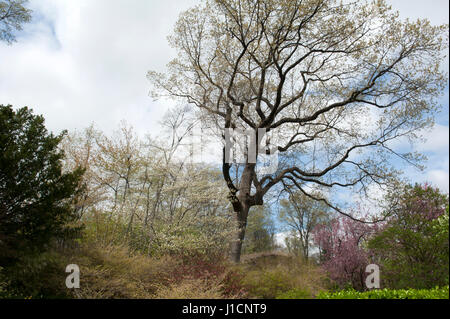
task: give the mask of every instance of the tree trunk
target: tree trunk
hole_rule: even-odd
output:
[[[231,247],[231,259],[234,263],[238,263],[240,262],[241,252],[243,241],[245,237],[245,233],[246,229],[247,219],[249,208],[247,207],[243,207],[240,212],[235,212],[235,217],[237,222],[238,228],[238,230],[235,236],[235,240],[232,242]]]
[[[248,214],[250,207],[255,204],[252,203],[250,194],[253,177],[255,173],[255,163],[247,163],[243,171],[241,178],[239,190],[239,194],[236,199],[233,200],[232,203],[238,228],[235,238],[231,245],[231,258],[234,263],[240,263],[241,250],[243,241],[244,240]]]

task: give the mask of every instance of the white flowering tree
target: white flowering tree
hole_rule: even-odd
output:
[[[322,201],[339,212],[346,214],[337,204],[314,196],[309,191],[314,184],[327,188],[351,188],[363,192],[372,184],[386,185],[397,173],[389,164],[395,155],[413,164],[420,158],[412,154],[399,154],[392,148],[391,141],[403,137],[414,139],[417,131],[432,124],[433,115],[437,108],[436,100],[447,82],[440,70],[448,35],[447,26],[432,26],[427,20],[403,21],[382,0],[370,1],[341,2],[330,0],[210,0],[181,14],[169,42],[178,52],[177,58],[170,62],[165,73],[149,72],[148,76],[153,84],[155,97],[168,96],[181,99],[198,107],[224,132],[227,128],[253,131],[257,142],[264,140],[258,128],[276,134],[278,140],[270,142],[285,160],[275,174],[257,175],[258,164],[248,159],[241,166],[230,163],[223,157],[222,170],[239,229],[232,251],[234,261],[239,262],[249,208],[263,203],[263,199],[269,190],[282,184],[296,188],[307,196]]]

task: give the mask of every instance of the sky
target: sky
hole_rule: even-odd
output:
[[[180,12],[199,2],[190,0],[30,0],[29,5],[33,12],[33,21],[17,34],[17,42],[10,46],[0,41],[0,104],[12,104],[15,108],[26,106],[33,108],[35,113],[44,115],[47,127],[56,133],[64,129],[80,130],[95,122],[97,128],[109,134],[118,127],[120,121],[125,119],[141,135],[148,133],[157,136],[160,129],[158,123],[172,103],[168,101],[153,101],[149,95],[150,85],[145,75],[150,70],[163,71],[165,66],[176,54],[169,46],[167,39]],[[427,140],[414,148],[424,153],[428,158],[425,171],[421,172],[412,167],[405,167],[405,175],[415,182],[430,182],[444,191],[449,192],[449,111],[448,85],[441,102],[443,109],[436,119],[437,124],[433,130],[422,133]],[[400,12],[400,18],[428,18],[433,25],[448,23],[449,0],[389,0],[392,7]],[[443,67],[448,72],[448,60]]]

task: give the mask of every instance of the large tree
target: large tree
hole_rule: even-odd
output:
[[[446,84],[445,76],[439,71],[447,41],[447,26],[432,26],[427,20],[403,21],[383,1],[343,3],[331,0],[211,0],[182,13],[169,40],[178,52],[177,58],[170,62],[166,73],[149,72],[148,76],[154,86],[155,96],[175,97],[196,105],[226,140],[225,128],[251,130],[256,136],[254,147],[271,134],[272,150],[264,144],[265,152],[279,151],[280,163],[274,174],[257,175],[258,164],[248,158],[241,164],[230,163],[223,148],[222,172],[229,189],[229,199],[234,209],[239,231],[232,249],[232,259],[238,263],[250,207],[263,204],[263,199],[269,191],[280,186],[294,187],[307,196],[324,202],[341,213],[346,214],[337,204],[311,194],[314,185],[330,188],[352,188],[365,193],[370,184],[385,185],[395,176],[396,171],[389,165],[392,156],[398,156],[411,163],[420,159],[412,154],[399,154],[392,148],[391,141],[404,136],[414,139],[417,131],[432,124],[433,115],[437,108],[436,100]]]
[[[16,39],[13,31],[22,30],[23,23],[28,23],[31,19],[31,10],[25,7],[25,5],[29,0],[0,0],[0,41],[5,41],[9,44],[17,40]]]

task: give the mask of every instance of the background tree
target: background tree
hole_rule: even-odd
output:
[[[207,251],[215,255],[222,254],[229,244],[229,238],[233,230],[233,224],[230,220],[230,209],[227,201],[222,195],[226,187],[218,169],[205,164],[193,164],[186,160],[188,154],[183,152],[182,145],[190,130],[189,116],[185,107],[169,110],[162,121],[162,128],[159,139],[138,136],[130,126],[123,122],[119,128],[110,137],[90,126],[85,131],[72,133],[65,139],[62,145],[66,153],[65,168],[69,171],[78,165],[86,170],[83,178],[84,192],[77,200],[77,206],[87,229],[85,233],[88,239],[106,246],[112,244],[122,244],[129,245],[131,249],[149,254],[190,254]]]
[[[439,190],[428,185],[406,185],[398,191],[389,195],[388,199],[390,218],[378,234],[369,242],[369,246],[376,258],[376,262],[380,262],[383,284],[391,288],[416,288],[421,289],[448,285],[449,271],[449,233],[448,214],[449,208],[448,195],[440,192]]]
[[[14,33],[15,29],[16,31],[22,30],[22,24],[25,23],[30,22],[31,18],[31,10],[25,7],[25,5],[29,0],[0,0],[0,40],[5,41],[10,44],[16,40]]]
[[[414,140],[417,130],[430,126],[437,107],[436,101],[446,84],[446,78],[440,71],[448,35],[447,26],[431,26],[427,20],[408,21],[402,22],[384,1],[342,3],[331,0],[309,0],[303,1],[281,0],[214,0],[180,14],[169,43],[178,50],[177,58],[172,61],[164,73],[149,72],[148,76],[154,86],[154,96],[171,96],[196,105],[222,140],[226,128],[252,130],[257,138],[250,146],[255,150],[269,135],[272,148],[261,145],[267,154],[279,151],[280,163],[275,174],[257,175],[257,165],[246,158],[243,164],[229,163],[223,155],[222,171],[229,193],[228,198],[233,208],[239,229],[232,248],[232,259],[239,262],[250,207],[263,204],[265,195],[282,183],[296,187],[305,195],[323,202],[342,214],[346,214],[342,208],[324,198],[316,198],[308,190],[315,185],[336,189],[344,187],[367,196],[368,185],[386,187],[397,173],[389,164],[396,155],[411,163],[420,159],[412,154],[398,154],[391,147],[390,141],[405,136]],[[258,129],[266,129],[265,136]]]
[[[80,168],[70,172],[62,173],[62,160],[64,153],[57,147],[66,132],[56,136],[46,130],[43,117],[32,114],[31,110],[25,107],[14,111],[11,106],[0,105],[0,265],[4,266],[14,262],[18,256],[24,253],[41,249],[54,238],[63,238],[77,230],[68,224],[76,219],[77,215],[72,204],[74,198],[80,190],[79,183],[83,172]]]
[[[378,224],[370,224],[351,219],[345,216],[341,216],[327,223],[317,225],[314,229],[313,234],[314,241],[320,251],[320,258],[321,264],[328,273],[331,280],[341,288],[351,287],[358,290],[364,290],[366,275],[365,270],[367,265],[370,264],[370,255],[367,249],[367,241],[375,234],[378,229]]]
[[[291,247],[294,251],[296,247],[300,248],[301,256],[308,260],[310,253],[310,246],[312,243],[312,232],[315,226],[330,218],[329,208],[325,203],[311,199],[300,192],[290,192],[288,199],[282,199],[280,202],[281,207],[279,215],[280,221],[286,225],[291,232],[291,236],[287,237],[288,243],[288,248]]]
[[[250,214],[248,219],[247,234],[243,244],[243,251],[246,253],[254,253],[268,251],[275,249],[275,242],[274,238],[275,234],[275,225],[271,215],[270,209],[266,207],[262,206],[256,206],[252,208],[252,214]]]
[[[97,170],[95,168],[97,155],[98,155],[97,141],[100,139],[101,133],[94,128],[93,124],[81,132],[74,132],[67,134],[61,142],[60,146],[64,151],[65,155],[63,169],[66,171],[71,171],[78,167],[83,168],[85,172],[82,177],[83,192],[77,197],[76,204],[77,212],[81,218],[87,210],[102,202],[105,198],[107,191],[104,186],[99,182],[100,178],[97,174]]]

